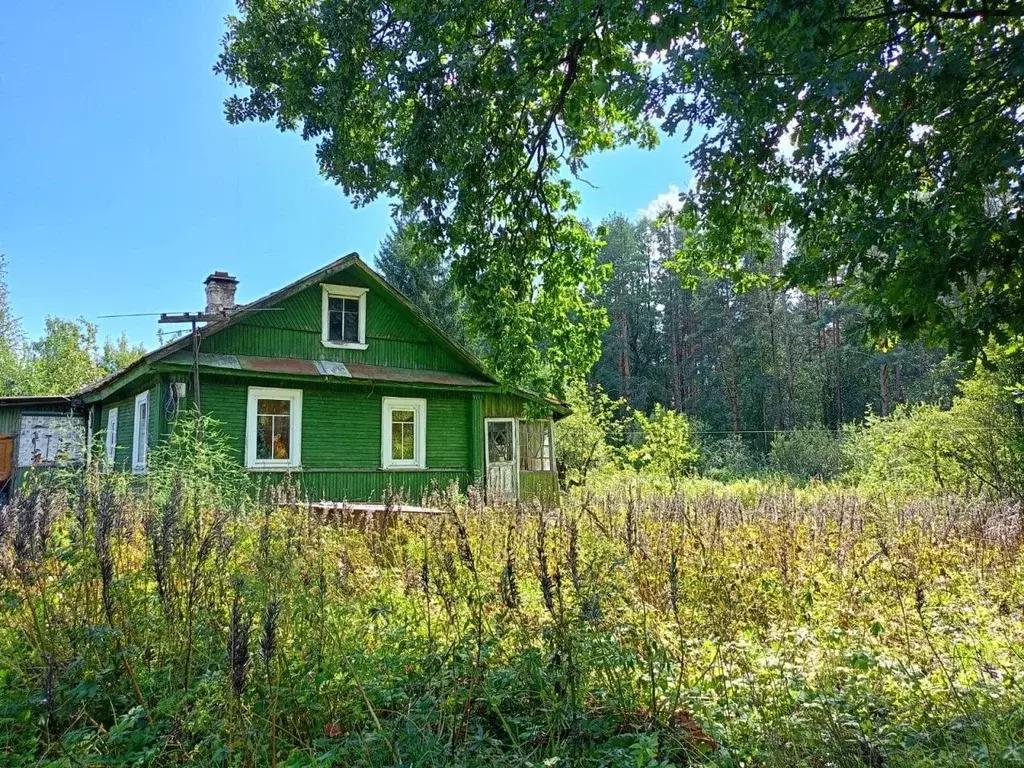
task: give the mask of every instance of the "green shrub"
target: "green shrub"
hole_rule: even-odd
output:
[[[657,404],[650,417],[639,412],[635,413],[633,418],[641,433],[639,444],[633,446],[629,453],[632,463],[643,472],[667,478],[674,486],[695,467],[699,455],[689,421],[685,415]]]
[[[740,435],[729,435],[718,439],[701,440],[699,468],[705,476],[726,482],[742,478],[756,476],[764,470],[762,459]]]
[[[1024,498],[1024,425],[1013,387],[1014,365],[1008,364],[998,371],[978,370],[974,376],[961,382],[961,391],[948,409],[932,404],[899,407],[888,418],[867,414],[863,426],[848,430],[845,448],[848,470],[844,480],[874,494],[927,495],[941,492],[974,495],[982,494],[998,498]]]
[[[796,431],[777,434],[772,442],[768,459],[769,468],[773,471],[801,481],[817,480],[828,481],[838,476],[843,468],[842,438],[824,429],[801,429]]]
[[[599,385],[591,388],[585,381],[578,381],[569,385],[566,399],[573,412],[556,423],[556,439],[559,473],[564,484],[570,487],[583,485],[591,474],[615,462],[617,458],[617,446],[621,445],[623,438],[623,423],[618,414],[625,409],[624,400],[612,400]]]

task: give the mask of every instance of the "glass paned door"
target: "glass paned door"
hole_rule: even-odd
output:
[[[515,419],[487,419],[485,423],[486,429],[486,468],[488,501],[510,501],[517,499],[518,481],[516,454]]]

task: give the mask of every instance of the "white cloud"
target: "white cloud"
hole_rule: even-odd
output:
[[[680,190],[677,185],[671,184],[666,192],[661,193],[651,200],[647,206],[637,210],[638,216],[650,219],[654,219],[664,212],[666,208],[676,211],[680,210],[682,206],[680,195]]]

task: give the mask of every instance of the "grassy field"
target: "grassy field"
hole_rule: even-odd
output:
[[[0,759],[2,765],[377,765],[810,766],[1019,765],[1024,763],[1024,584],[1017,508],[954,497],[894,503],[822,488],[800,492],[757,486],[685,485],[671,496],[628,487],[569,500],[558,510],[483,507],[476,499],[435,499],[446,513],[436,516],[324,517],[287,492],[257,504],[216,476],[156,472],[142,489],[110,476],[73,477],[4,511],[0,526]]]

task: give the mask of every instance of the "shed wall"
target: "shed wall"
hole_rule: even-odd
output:
[[[27,477],[34,472],[45,472],[47,468],[27,468],[18,466],[19,444],[22,416],[26,414],[52,414],[59,415],[71,413],[70,405],[64,408],[45,405],[0,405],[0,435],[13,436],[13,470],[10,485],[10,490],[15,492],[22,488]]]

